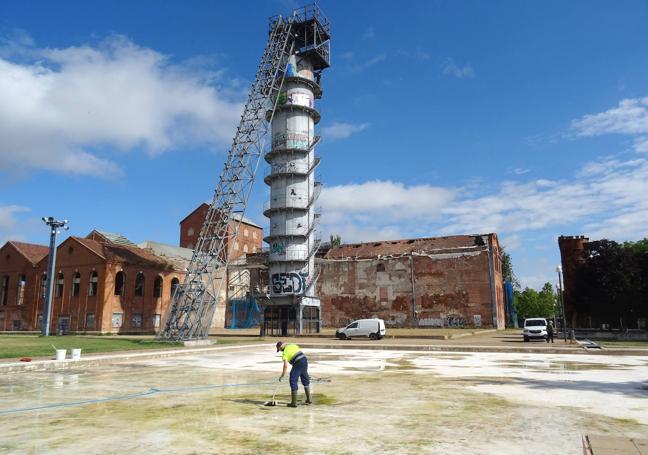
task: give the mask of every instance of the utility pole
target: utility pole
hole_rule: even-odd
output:
[[[42,219],[44,223],[50,227],[50,241],[48,265],[46,299],[41,328],[42,335],[46,337],[49,336],[49,331],[51,319],[52,299],[54,280],[54,273],[56,254],[56,238],[59,228],[69,229],[67,220],[60,221],[56,220],[52,217],[43,217]]]
[[[558,286],[559,292],[562,311],[562,320],[564,341],[567,342],[567,334],[566,319],[564,301],[563,291],[562,274],[562,268],[560,265],[556,267],[556,271],[558,274]]]

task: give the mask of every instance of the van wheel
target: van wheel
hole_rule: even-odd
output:
[[[377,335],[375,333],[371,333],[369,336],[369,337],[371,340],[375,340],[377,339]]]
[[[524,342],[529,342],[529,337],[525,336],[524,337]]]
[[[341,334],[340,333],[338,337],[341,341],[342,340],[348,339],[347,338],[346,334],[342,333]]]

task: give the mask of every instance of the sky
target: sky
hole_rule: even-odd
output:
[[[317,106],[321,113],[318,178],[323,182],[321,237],[338,234],[347,242],[495,232],[512,258],[514,270],[523,286],[540,288],[545,281],[556,282],[555,268],[559,264],[558,235],[586,235],[592,239],[637,240],[648,236],[648,3],[644,1],[405,1],[325,1],[318,2],[332,25],[332,65],[322,76],[323,97]],[[179,221],[203,201],[211,200],[267,38],[268,18],[300,5],[292,0],[252,0],[244,2],[170,1],[0,1],[0,245],[9,239],[47,244],[49,234],[40,217],[68,218],[70,229],[60,236],[85,236],[93,229],[122,233],[135,242],[149,240],[178,244]],[[267,228],[261,207],[268,196],[267,186],[258,178],[245,216]]]

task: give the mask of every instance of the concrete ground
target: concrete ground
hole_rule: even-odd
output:
[[[272,343],[243,347],[228,347],[158,359],[126,359],[103,365],[74,367],[63,370],[0,374],[0,453],[216,453],[276,453],[343,454],[384,453],[500,454],[534,453],[557,454],[582,453],[581,436],[587,434],[641,439],[648,437],[648,358],[640,356],[617,356],[562,353],[444,352],[350,349],[308,349],[315,404],[296,408],[262,406],[276,392],[280,406],[289,398],[288,384],[276,382],[281,363]]]

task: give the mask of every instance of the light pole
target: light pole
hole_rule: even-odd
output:
[[[562,273],[563,271],[560,265],[556,267],[556,271],[558,274],[558,286],[562,311],[562,323],[563,329],[564,341],[567,342],[567,336],[566,319],[564,302],[563,291]]]
[[[69,229],[67,220],[60,221],[56,220],[52,217],[43,217],[42,219],[44,223],[50,227],[50,241],[48,265],[47,278],[47,285],[45,305],[42,321],[41,332],[43,336],[49,336],[49,329],[51,320],[52,298],[54,279],[54,271],[56,255],[56,238],[59,228]]]

